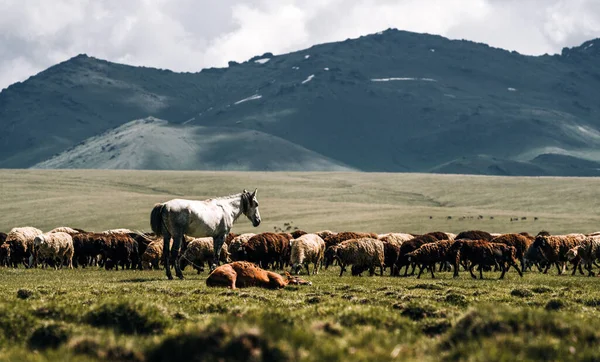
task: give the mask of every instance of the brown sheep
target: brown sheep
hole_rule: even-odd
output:
[[[378,235],[378,239],[384,241],[394,241],[399,243],[400,244],[406,241],[410,240],[414,238],[415,237],[410,234],[402,233],[388,233],[384,234],[380,234]]]
[[[346,266],[351,264],[356,271],[353,275],[359,275],[364,270],[368,269],[371,276],[375,274],[375,268],[380,267],[380,275],[383,275],[384,259],[384,246],[382,241],[374,238],[361,238],[359,239],[351,239],[334,246],[335,253],[335,257],[339,262],[341,268],[340,277],[342,276]]]
[[[322,230],[314,233],[315,234],[322,238],[324,240],[328,237],[332,235],[338,234],[328,230]]]
[[[186,249],[182,254],[179,261],[181,270],[184,270],[187,265],[190,264],[196,269],[198,274],[204,270],[204,262],[210,263],[214,257],[214,242],[212,237],[204,237],[202,238],[196,238],[190,241]],[[229,258],[229,254],[227,250],[227,246],[224,242],[220,252],[219,261],[227,263],[231,261]]]
[[[417,278],[420,278],[424,269],[429,268],[431,272],[432,278],[435,278],[434,271],[436,263],[454,262],[450,252],[450,248],[454,242],[446,240],[447,241],[440,241],[433,243],[424,244],[417,249],[411,252],[406,254],[408,261],[419,264],[420,269]]]
[[[10,260],[12,265],[16,267],[21,263],[28,267],[33,266],[33,256],[32,254],[34,246],[33,244],[35,237],[44,233],[40,230],[33,227],[20,227],[11,229],[7,236],[5,242],[10,246]]]
[[[450,248],[450,253],[454,258],[454,277],[458,277],[458,267],[460,260],[468,261],[470,265],[468,269],[472,278],[476,279],[473,269],[477,264],[480,274],[480,278],[483,279],[483,267],[499,265],[502,267],[502,273],[500,279],[504,278],[505,273],[507,269],[506,265],[507,263],[515,268],[522,277],[522,273],[516,263],[516,248],[504,244],[494,243],[484,240],[480,240],[458,239]]]
[[[383,243],[384,247],[384,268],[390,268],[390,276],[397,275],[396,266],[397,262],[400,255],[400,250],[402,243],[393,238],[387,236],[380,239]]]
[[[562,273],[565,266],[564,263],[567,262],[567,252],[571,249],[581,244],[585,238],[585,236],[578,234],[572,234],[568,235],[560,235],[550,236],[538,235],[532,245],[533,248],[537,248],[541,252],[548,263],[543,273],[546,274],[551,266],[555,263],[559,275]]]
[[[303,235],[305,235],[308,233],[302,230],[296,230],[291,233],[293,239],[296,239]]]
[[[521,269],[524,270],[525,268],[525,254],[532,243],[534,239],[531,237],[527,237],[523,235],[519,234],[503,234],[491,240],[491,242],[496,243],[500,243],[511,246],[515,247],[516,251],[516,256],[521,264]]]
[[[0,245],[0,266],[10,266],[10,246],[6,243]]]
[[[291,250],[291,255],[290,262],[292,266],[292,272],[297,275],[301,270],[304,265],[308,274],[310,274],[309,269],[309,263],[314,263],[313,274],[318,274],[318,271],[323,259],[325,248],[325,244],[322,238],[315,234],[304,234],[298,238],[290,240]]]
[[[434,232],[430,232],[424,235],[429,235],[435,238],[439,241],[444,240],[449,240],[449,238],[448,234],[440,231],[436,231]]]
[[[292,239],[291,234],[283,233],[275,233],[268,232],[264,233],[258,234],[249,239],[248,242],[241,246],[241,250],[244,254],[243,260],[255,263],[266,269],[269,268],[269,263],[275,268],[283,268],[286,263],[289,263],[289,257],[290,253],[289,242]]]
[[[312,285],[312,283],[297,277],[292,277],[287,271],[285,280],[280,274],[264,270],[258,267],[253,263],[241,261],[222,265],[218,267],[210,274],[206,280],[207,287],[225,287],[233,289],[255,286],[270,289],[280,289],[290,284],[295,285]]]
[[[430,235],[423,235],[414,238],[408,241],[403,243],[400,248],[400,254],[398,259],[396,271],[399,273],[403,266],[407,267],[406,268],[404,273],[404,277],[408,275],[408,270],[410,263],[406,255],[407,254],[417,249],[423,245],[429,243],[433,243],[439,240]],[[411,273],[413,275],[416,268],[416,264],[412,263],[413,267]]]
[[[73,240],[70,234],[63,232],[54,232],[50,233],[47,233],[36,236],[34,240],[34,253],[37,263],[41,263],[43,268],[51,261],[55,269],[59,269],[66,263],[69,269],[73,268],[72,260],[74,255]]]
[[[575,260],[576,258],[580,258],[581,262],[585,265],[586,269],[588,272],[588,276],[592,276],[596,274],[592,270],[592,266],[595,260],[600,259],[600,237],[596,236],[592,236],[590,237],[586,237],[581,243],[581,244],[571,249],[567,253],[567,259],[571,261]]]
[[[472,230],[470,231],[464,231],[458,234],[455,238],[456,240],[460,239],[477,240],[482,240],[491,241],[494,237],[489,233],[484,231],[478,230]]]
[[[118,270],[119,266],[124,269],[136,268],[139,264],[139,254],[137,241],[128,234],[122,234],[114,232],[116,233],[94,233],[89,236],[93,241],[95,246],[99,249],[104,261],[104,267],[108,270],[114,267]]]

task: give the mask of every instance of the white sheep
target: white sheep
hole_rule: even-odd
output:
[[[291,254],[290,262],[292,266],[292,271],[294,274],[298,274],[304,265],[308,274],[310,274],[309,267],[309,262],[314,264],[313,274],[317,274],[323,259],[325,248],[325,243],[321,237],[315,234],[305,234],[296,239],[290,240]]]

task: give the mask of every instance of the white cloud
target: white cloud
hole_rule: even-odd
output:
[[[578,45],[586,40],[600,36],[600,1],[593,0],[295,0],[54,0],[0,0],[0,88],[27,77],[52,65],[80,53],[121,63],[167,68],[177,71],[194,71],[213,66],[225,66],[229,60],[242,61],[266,52],[278,54],[305,48],[318,43],[342,40],[380,31],[388,27],[478,41],[527,54],[557,53],[562,47]]]

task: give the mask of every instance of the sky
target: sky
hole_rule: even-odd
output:
[[[318,43],[345,40],[391,28],[441,35],[453,39],[467,39],[530,55],[559,53],[563,47],[577,46],[587,40],[600,37],[600,0],[315,0],[21,0],[0,0],[0,89],[29,77],[55,64],[81,53],[115,62],[184,71],[195,72],[207,67],[225,67],[230,60],[243,61],[266,52],[280,54],[302,49]]]

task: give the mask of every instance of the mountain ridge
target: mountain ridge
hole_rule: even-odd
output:
[[[591,166],[600,159],[597,149],[600,144],[600,108],[594,95],[600,87],[600,40],[595,39],[553,55],[528,56],[466,40],[450,40],[440,36],[388,30],[346,41],[315,45],[307,49],[280,55],[265,53],[241,63],[231,62],[228,68],[208,68],[195,73],[180,73],[152,68],[125,66],[80,54],[0,92],[0,123],[6,131],[0,137],[6,147],[0,150],[0,167],[31,167],[85,140],[134,120],[151,116],[176,124],[260,131],[356,170],[400,172],[456,172],[467,162],[474,173],[497,174],[503,163],[510,163],[508,174],[559,175],[597,175]],[[551,165],[531,161],[543,154],[568,155],[577,167],[560,166],[566,159]]]

